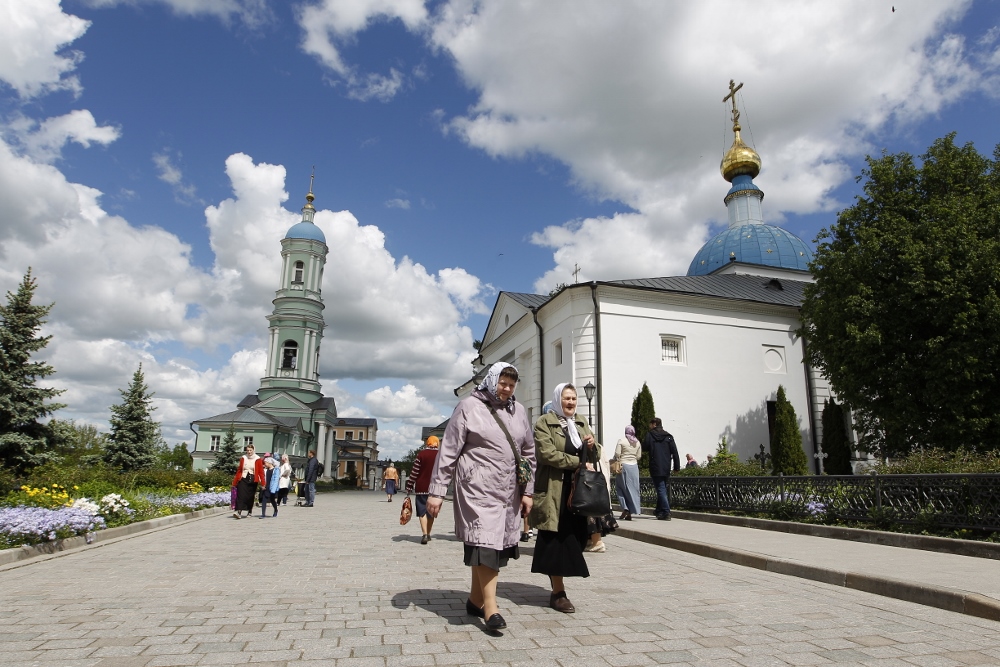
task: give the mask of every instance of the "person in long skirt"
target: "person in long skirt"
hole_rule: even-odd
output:
[[[530,516],[531,523],[537,530],[531,572],[549,575],[551,589],[550,607],[564,613],[575,613],[575,607],[567,597],[564,582],[565,577],[589,577],[589,571],[584,555],[584,548],[589,539],[587,518],[566,510],[574,472],[580,465],[582,457],[586,457],[585,467],[591,471],[600,457],[601,449],[585,420],[576,414],[577,392],[574,385],[566,382],[555,387],[553,397],[553,412],[539,418],[534,427],[534,436],[538,463],[534,503]]]
[[[244,454],[240,459],[238,467],[233,483],[237,489],[236,505],[233,516],[237,519],[241,518],[244,511],[248,517],[252,514],[257,485],[265,483],[263,460],[255,452],[253,445],[246,445]]]
[[[622,469],[616,480],[616,489],[620,505],[623,510],[619,520],[631,520],[632,516],[641,514],[639,487],[639,461],[643,447],[636,437],[634,426],[630,424],[625,429],[625,435],[616,443],[615,458],[620,462]]]
[[[531,469],[535,468],[535,454],[531,427],[524,407],[515,401],[514,392],[518,378],[517,370],[509,364],[500,362],[491,366],[485,378],[472,394],[459,402],[448,423],[428,488],[427,513],[432,517],[438,517],[449,484],[454,481],[455,534],[464,544],[464,564],[471,568],[471,585],[466,607],[466,614],[484,619],[487,631],[496,632],[508,626],[499,611],[496,594],[499,571],[511,559],[519,558],[518,542],[522,525],[522,516],[532,508],[533,483],[529,480],[523,487],[517,480],[518,459],[528,462]]]
[[[384,487],[387,494],[387,502],[392,502],[393,495],[396,493],[399,480],[398,470],[394,466],[391,460],[383,474]]]

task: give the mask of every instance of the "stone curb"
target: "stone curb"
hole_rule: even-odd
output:
[[[996,621],[1000,621],[1000,601],[980,594],[859,573],[847,572],[807,565],[802,563],[680,538],[654,534],[620,526],[616,531],[615,535],[735,564],[835,585]],[[677,519],[680,513],[672,512]]]
[[[139,533],[164,528],[174,524],[190,520],[203,518],[233,511],[227,506],[210,508],[181,514],[176,514],[108,529],[96,531],[90,543],[86,542],[86,537],[78,536],[35,545],[27,545],[0,551],[0,567],[21,561],[48,555],[57,555],[63,552],[96,545],[123,538]]]
[[[796,534],[838,539],[889,546],[925,550],[974,557],[1000,560],[1000,543],[994,543],[943,537],[919,535],[864,529],[801,523],[797,522],[686,511],[672,510],[671,515],[683,519]]]

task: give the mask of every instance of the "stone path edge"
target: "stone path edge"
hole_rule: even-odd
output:
[[[670,513],[677,518],[750,528],[876,544],[880,545],[925,550],[967,556],[1000,560],[1000,543],[994,543],[954,538],[920,535],[865,529],[822,525],[766,519],[715,514],[703,512],[674,510]]]
[[[802,563],[680,538],[643,532],[619,526],[614,535],[735,564],[839,586],[996,621],[1000,621],[1000,601],[980,594],[859,573],[847,572],[807,565]]]
[[[175,514],[94,532],[92,540],[89,544],[84,536],[77,536],[34,545],[28,545],[0,550],[0,567],[44,556],[58,556],[68,551],[72,551],[86,547],[94,547],[106,543],[129,537],[135,534],[168,527],[186,521],[205,518],[233,511],[227,506],[223,506],[179,514]]]

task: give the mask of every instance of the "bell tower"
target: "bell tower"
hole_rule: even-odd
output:
[[[268,317],[269,325],[268,355],[265,376],[262,380],[258,394],[262,401],[279,392],[284,392],[307,404],[322,398],[318,367],[321,342],[325,325],[323,317],[324,305],[321,294],[323,274],[328,249],[323,232],[314,223],[315,214],[312,177],[305,205],[302,209],[302,220],[290,228],[281,242],[282,267],[279,287],[273,300],[274,310]]]

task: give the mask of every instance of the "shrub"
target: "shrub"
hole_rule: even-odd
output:
[[[960,449],[950,452],[940,449],[928,449],[914,452],[903,458],[888,463],[880,462],[874,464],[865,471],[871,474],[936,474],[959,473],[1000,473],[1000,451],[993,450],[980,453],[964,449]]]
[[[808,462],[802,446],[801,434],[798,425],[798,421],[794,408],[787,399],[784,387],[779,385],[777,393],[775,425],[771,448],[773,471],[775,475],[781,474],[788,475],[809,475]]]

